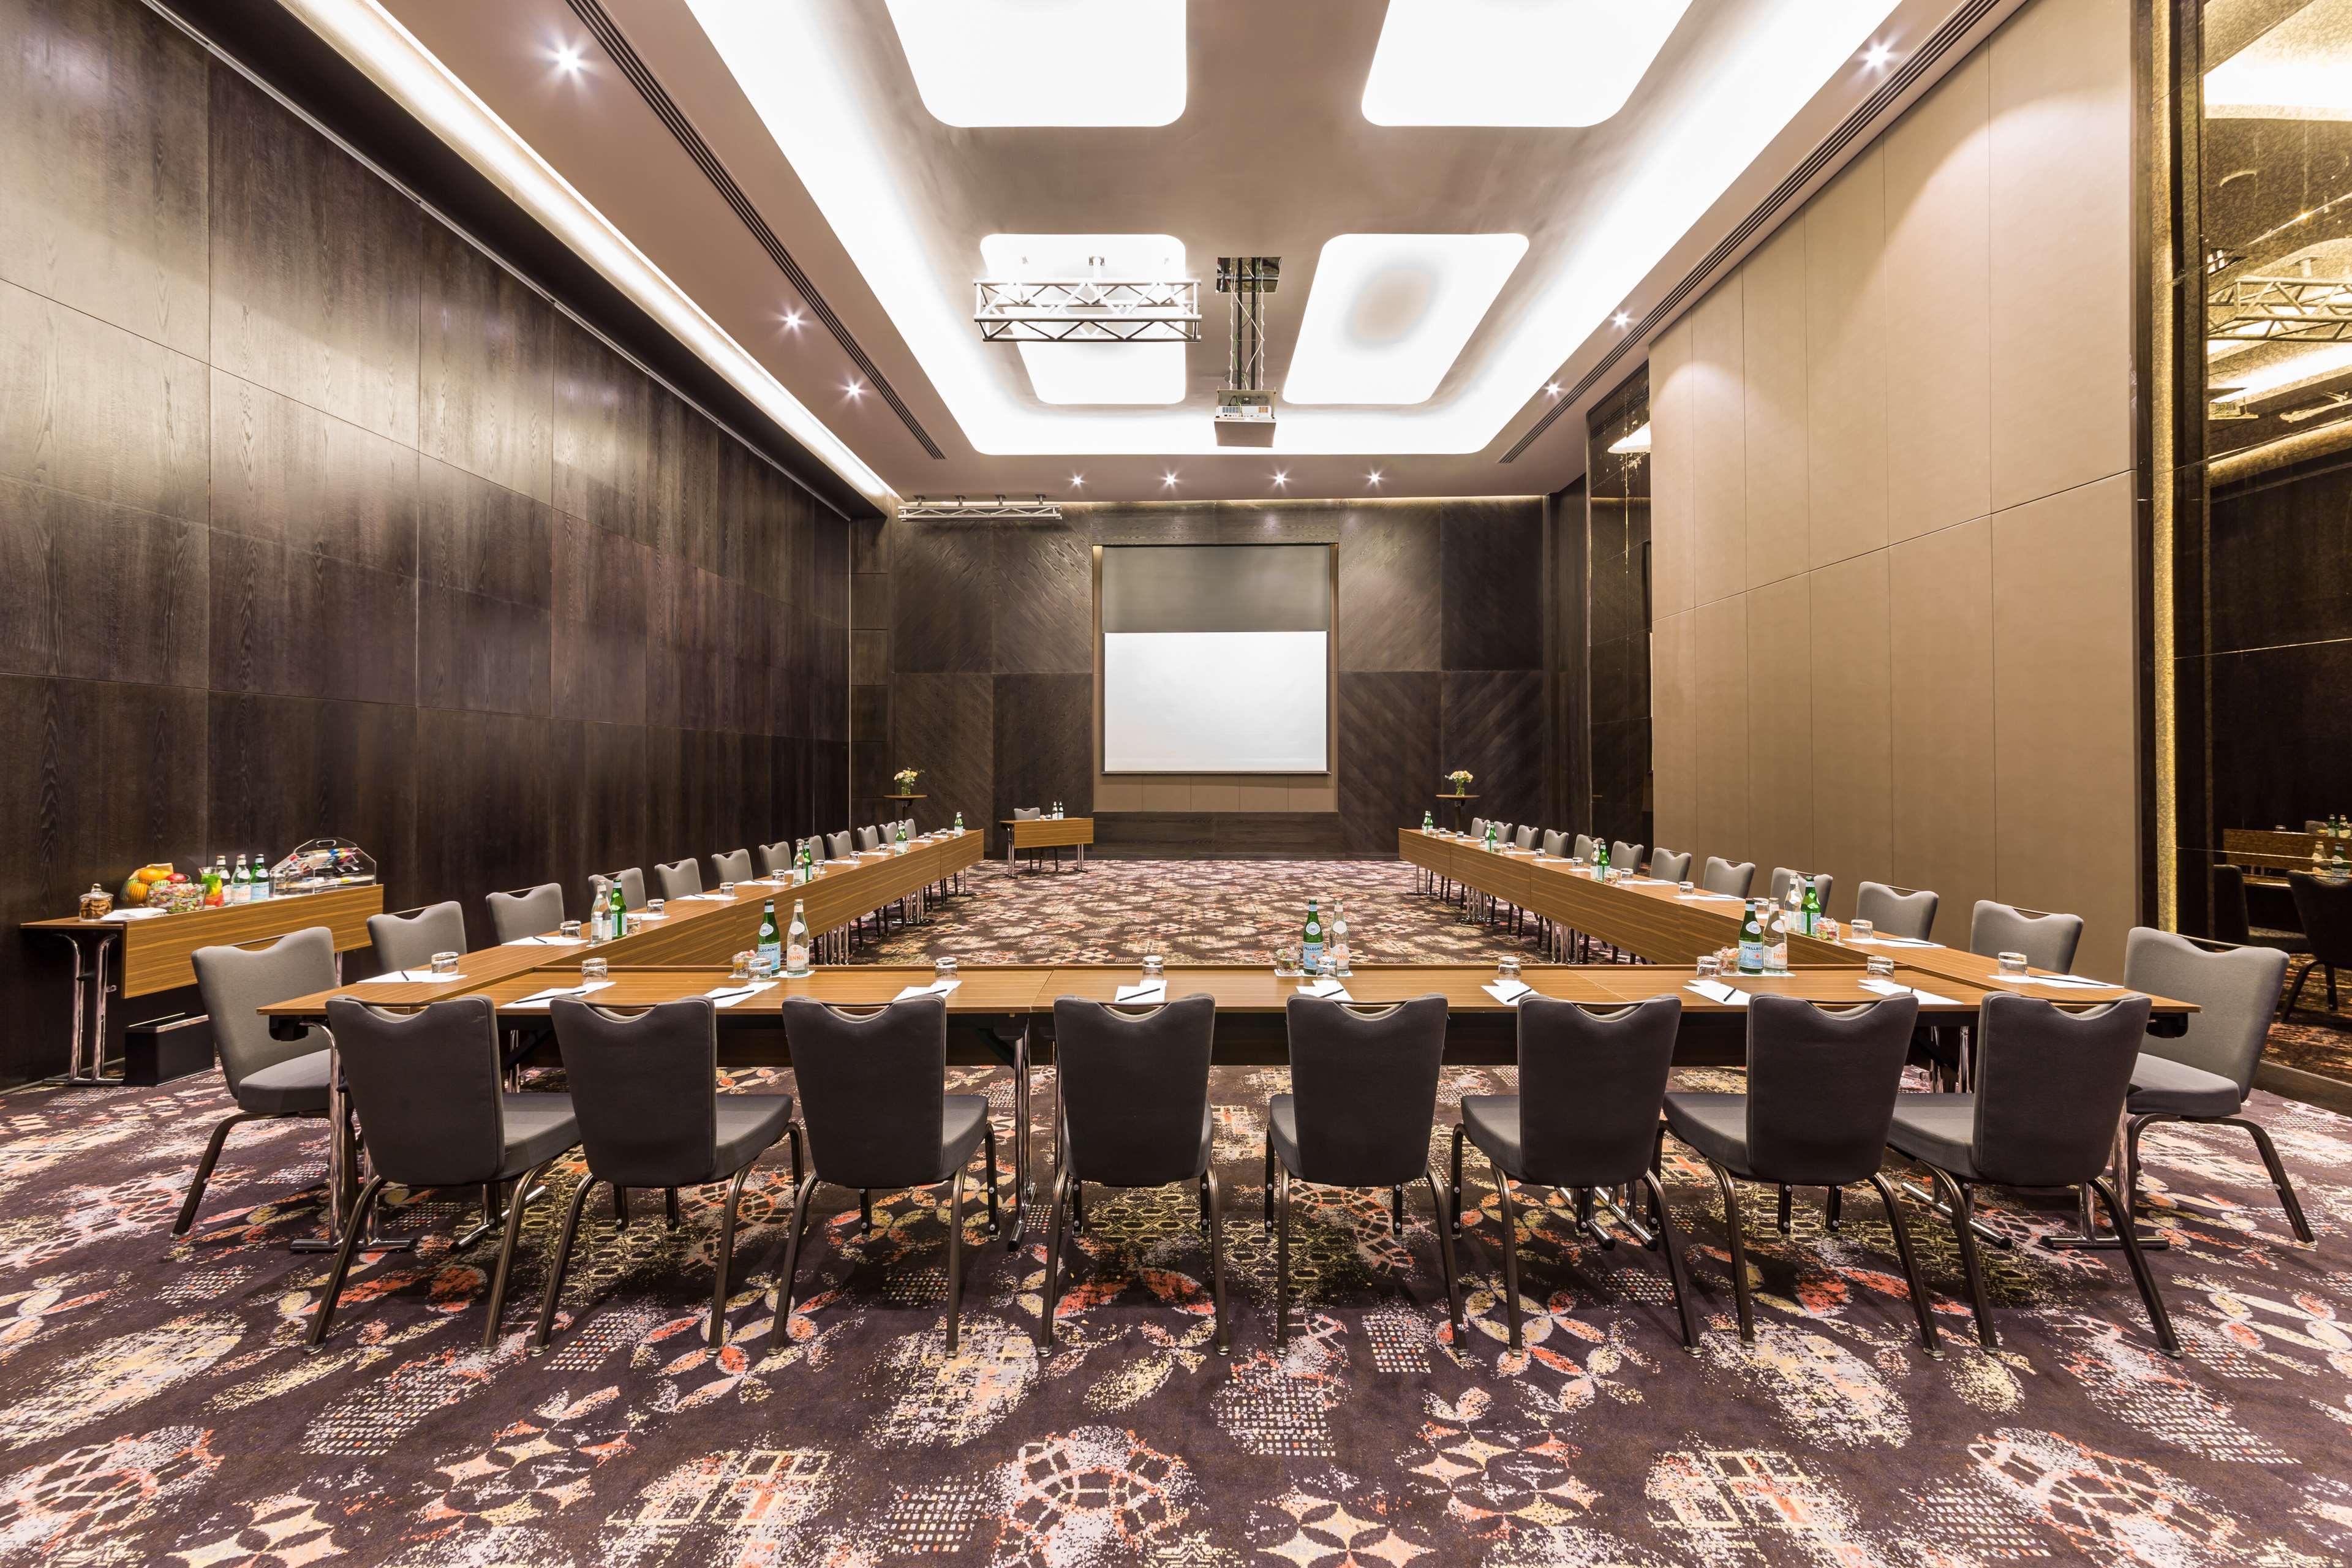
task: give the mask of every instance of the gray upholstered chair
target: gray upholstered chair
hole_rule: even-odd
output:
[[[1712,855],[1707,859],[1698,885],[1704,890],[1745,899],[1750,896],[1756,866],[1751,862],[1731,863]]]
[[[856,828],[856,849],[861,853],[869,852],[880,847],[880,839],[878,828],[871,825]]]
[[[543,1348],[551,1331],[565,1271],[586,1197],[600,1182],[612,1185],[616,1215],[625,1213],[624,1193],[631,1187],[665,1189],[671,1226],[677,1224],[677,1188],[726,1182],[707,1342],[714,1348],[725,1343],[725,1319],[740,1196],[755,1160],[780,1142],[790,1141],[795,1184],[803,1163],[792,1095],[717,1093],[715,1009],[708,997],[695,996],[622,1016],[572,998],[557,998],[551,1007],[587,1168],[572,1198],[556,1247],[530,1346]]]
[[[1831,1011],[1797,997],[1759,994],[1748,1004],[1746,1093],[1673,1092],[1664,1101],[1667,1128],[1706,1159],[1722,1192],[1740,1336],[1753,1342],[1753,1313],[1735,1179],[1777,1184],[1785,1189],[1797,1185],[1829,1187],[1833,1197],[1845,1186],[1868,1181],[1881,1195],[1905,1271],[1923,1345],[1932,1353],[1937,1350],[1937,1331],[1902,1211],[1880,1167],[1918,1007],[1917,997],[1908,994],[1851,1009]]]
[[[2139,1141],[2145,1127],[2167,1121],[2235,1127],[2250,1134],[2297,1239],[2308,1245],[2315,1236],[2267,1131],[2241,1113],[2250,1094],[2288,961],[2285,953],[2269,947],[2210,943],[2147,928],[2133,928],[2127,937],[2124,983],[2134,990],[2194,1003],[2200,1010],[2186,1019],[2186,1032],[2172,1038],[2143,1039],[2131,1075],[2123,1198],[2126,1212],[2135,1212]]]
[[[811,836],[801,843],[808,849],[812,866],[822,865],[829,858],[827,837],[821,833]],[[783,869],[789,872],[792,864],[788,861]],[[797,855],[797,847],[793,853]]]
[[[1536,848],[1538,830],[1531,825],[1521,825],[1517,828],[1514,839],[1514,847],[1520,850],[1532,850]]]
[[[495,1350],[512,1259],[529,1200],[546,1168],[579,1141],[568,1094],[504,1092],[495,1011],[488,998],[473,995],[443,1000],[408,1013],[388,1013],[346,996],[329,999],[328,1015],[373,1170],[349,1218],[308,1342],[320,1345],[329,1330],[354,1249],[383,1186],[394,1182],[410,1189],[492,1185],[513,1179],[499,1254],[492,1277],[482,1349]]]
[[[1878,935],[1929,941],[1939,904],[1938,895],[1933,891],[1906,889],[1866,879],[1858,885],[1854,919],[1870,921]]]
[[[1501,821],[1490,821],[1489,825],[1493,829],[1497,844],[1508,845],[1513,842],[1514,825]],[[1484,834],[1480,836],[1483,842]]]
[[[686,898],[701,892],[703,889],[699,867],[691,856],[668,863],[656,863],[655,869],[659,896],[667,900]]]
[[[1785,902],[1792,884],[1807,874],[1787,868],[1775,868],[1770,874],[1770,897],[1775,903]],[[1825,873],[1812,873],[1811,877],[1822,910],[1825,913],[1829,909],[1834,887],[1834,876]]]
[[[592,906],[603,904],[609,896],[610,887],[616,879],[622,889],[625,907],[632,910],[643,909],[646,900],[646,885],[642,870],[637,868],[629,868],[610,875],[597,874],[592,877]]]
[[[2310,942],[2302,931],[2252,924],[2243,868],[2224,862],[2211,867],[2212,911],[2211,929],[2215,940],[2232,945],[2271,946],[2291,954],[2310,952]]]
[[[1372,1008],[1293,994],[1286,1002],[1286,1029],[1293,1092],[1271,1097],[1267,1107],[1266,1218],[1277,1226],[1277,1343],[1287,1342],[1291,1179],[1323,1184],[1391,1189],[1394,1228],[1402,1234],[1405,1184],[1425,1180],[1433,1203],[1450,1319],[1458,1335],[1461,1324],[1451,1223],[1428,1152],[1448,1011],[1444,996],[1431,995]]]
[[[1930,1168],[1948,1211],[1984,1347],[1999,1346],[1970,1215],[1975,1188],[1981,1185],[2037,1189],[2094,1187],[2110,1212],[2159,1343],[2169,1356],[2180,1352],[2129,1214],[2104,1173],[2150,1015],[2149,998],[2135,994],[2077,1014],[2062,1010],[2042,998],[1998,992],[1985,995],[1978,1016],[1975,1091],[1964,1094],[1906,1094],[1898,1098],[1886,1140],[1890,1148]]]
[[[820,1181],[867,1193],[949,1184],[946,1352],[953,1356],[959,1342],[965,1174],[975,1153],[985,1156],[990,1236],[999,1233],[995,1135],[985,1096],[945,1094],[946,1010],[944,999],[935,994],[893,1003],[859,1016],[803,997],[788,998],[782,1011],[806,1135],[809,1172],[796,1187],[776,1322],[780,1336],[790,1320],[801,1236],[810,1195]]]
[[[747,848],[734,851],[715,853],[709,857],[713,887],[751,880],[754,877],[752,856]]]
[[[2027,910],[1982,899],[1974,905],[1971,921],[1969,951],[1990,958],[2007,951],[2023,952],[2032,967],[2063,973],[2073,963],[2084,923],[2080,916]]]
[[[787,876],[792,869],[801,845],[809,841],[787,839],[770,844],[757,846],[755,851],[760,875],[765,877]]]
[[[428,969],[433,954],[442,952],[465,952],[467,939],[461,906],[453,900],[401,912],[380,913],[367,918],[366,926],[374,952],[384,972]]]
[[[236,1109],[215,1127],[172,1230],[174,1236],[185,1235],[194,1224],[205,1189],[231,1128],[246,1121],[329,1116],[331,1037],[325,1028],[312,1025],[296,1040],[277,1039],[257,1008],[332,988],[337,983],[332,932],[322,926],[299,929],[258,948],[215,946],[197,948],[191,958],[202,1003],[210,1019],[220,1068]]]
[[[503,944],[558,930],[565,918],[562,885],[551,882],[526,889],[491,892],[486,900],[497,941]]]
[[[852,834],[845,829],[826,835],[826,858],[830,860],[845,860],[854,855]]]
[[[1039,1341],[1050,1348],[1061,1290],[1065,1211],[1082,1215],[1084,1182],[1125,1189],[1186,1184],[1196,1188],[1210,1255],[1217,1350],[1230,1350],[1219,1188],[1212,1163],[1213,1121],[1207,1092],[1215,1015],[1213,997],[1200,994],[1180,997],[1140,1014],[1066,996],[1055,1003],[1055,1058],[1063,1121],[1056,1142]]]
[[[1486,823],[1486,819],[1482,816],[1474,816],[1470,820],[1468,830],[1470,837],[1483,840]]]
[[[2305,871],[2291,871],[2288,879],[2310,956],[2296,977],[2282,1013],[2289,1018],[2306,982],[2315,969],[2324,969],[2328,1008],[2332,1013],[2337,1006],[2336,970],[2341,966],[2352,965],[2352,881],[2339,877],[2315,877]]]
[[[1455,1230],[1461,1225],[1463,1147],[1465,1137],[1486,1153],[1496,1173],[1510,1348],[1523,1346],[1512,1183],[1576,1190],[1584,1205],[1592,1191],[1638,1184],[1647,1189],[1656,1234],[1649,1244],[1663,1252],[1686,1349],[1696,1349],[1698,1330],[1688,1300],[1681,1249],[1654,1167],[1660,1117],[1682,1012],[1679,998],[1665,994],[1611,1011],[1594,1012],[1579,1004],[1530,994],[1518,1004],[1517,1027],[1517,1095],[1464,1095],[1452,1142],[1452,1210]]]
[[[1690,852],[1675,853],[1661,847],[1653,850],[1650,864],[1650,875],[1655,879],[1678,883],[1688,879],[1692,856]]]
[[[1592,837],[1580,832],[1575,835],[1572,843],[1572,855],[1575,859],[1590,862],[1594,857],[1596,841]]]
[[[1557,830],[1547,830],[1542,834],[1541,854],[1555,858],[1565,858],[1568,852],[1568,837],[1563,832]]]
[[[1610,850],[1612,868],[1629,873],[1637,872],[1641,868],[1646,846],[1612,839]]]

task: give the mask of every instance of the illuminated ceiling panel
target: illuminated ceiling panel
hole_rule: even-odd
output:
[[[1424,403],[1435,391],[1528,247],[1525,237],[1515,234],[1462,235],[1348,234],[1335,237],[1324,246],[1313,278],[1296,348],[1278,391],[1284,403],[1404,405]]]
[[[1016,346],[1039,400],[1055,405],[1169,405],[1182,402],[1186,393],[1186,345],[1180,342],[1021,342]],[[1038,235],[992,234],[981,240],[983,268],[990,279],[1062,279],[1095,276],[1128,279],[1173,279],[1186,276],[1185,251],[1181,241],[1166,235]]]
[[[2314,0],[2207,73],[2204,85],[2206,113],[2210,118],[2352,120],[2352,0]]]
[[[1185,109],[1187,64],[1185,0],[887,0],[890,16],[924,105],[944,124],[964,128],[1032,126],[1161,126],[1177,121]]]
[[[1391,0],[1361,103],[1368,121],[1389,126],[1583,127],[1607,121],[1622,108],[1687,9],[1687,0]]]

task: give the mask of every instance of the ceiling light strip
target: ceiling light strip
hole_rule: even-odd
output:
[[[1658,328],[1666,323],[1752,237],[1768,226],[1912,87],[2005,1],[1965,0],[1893,73],[1760,204],[1625,333],[1579,381],[1559,396],[1497,460],[1503,465],[1515,461],[1570,408]]]
[[[568,0],[569,6],[596,38],[601,47],[773,261],[793,289],[929,457],[943,461],[945,455],[889,381],[847,329],[754,205],[597,0]]]

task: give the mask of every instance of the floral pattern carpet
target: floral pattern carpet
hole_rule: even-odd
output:
[[[0,1099],[0,1563],[622,1565],[1136,1564],[1155,1568],[1597,1568],[1603,1564],[2334,1564],[2352,1554],[2352,1120],[2258,1095],[2320,1240],[2295,1246],[2242,1135],[2172,1127],[2149,1139],[2145,1217],[2173,1243],[2156,1261],[2187,1356],[2158,1353],[2119,1257],[2032,1246],[2070,1214],[1998,1201],[1991,1222],[2020,1245],[1989,1254],[2003,1349],[1975,1346],[1948,1230],[1914,1206],[1946,1351],[1921,1353],[1884,1217],[1859,1194],[1832,1236],[1809,1192],[1783,1238],[1767,1191],[1744,1194],[1759,1307],[1755,1345],[1736,1337],[1719,1204],[1703,1167],[1670,1140],[1666,1175],[1706,1331],[1697,1354],[1680,1348],[1661,1259],[1628,1239],[1607,1250],[1579,1238],[1557,1201],[1521,1211],[1526,1350],[1506,1347],[1495,1195],[1474,1154],[1465,1236],[1465,1331],[1448,1328],[1425,1196],[1393,1235],[1384,1194],[1299,1188],[1291,1343],[1273,1342],[1273,1252],[1259,1205],[1265,1103],[1285,1074],[1236,1067],[1212,1083],[1235,1331],[1229,1356],[1213,1345],[1205,1251],[1187,1192],[1091,1193],[1052,1352],[1034,1345],[1044,1250],[1035,1228],[1011,1252],[970,1223],[960,1352],[944,1349],[944,1201],[935,1193],[879,1196],[866,1234],[850,1194],[824,1188],[790,1319],[773,1302],[789,1187],[779,1150],[747,1190],[726,1350],[703,1345],[719,1188],[689,1194],[677,1229],[645,1201],[623,1230],[593,1202],[547,1352],[522,1343],[572,1168],[532,1206],[499,1347],[479,1348],[491,1244],[452,1252],[472,1195],[423,1194],[397,1214],[419,1247],[361,1258],[325,1348],[300,1345],[328,1261],[284,1245],[318,1228],[322,1134],[316,1122],[239,1128],[190,1239],[167,1236],[187,1174],[226,1097],[201,1078],[151,1090],[33,1089]],[[1079,878],[982,879],[934,924],[889,942],[1013,956],[1243,953],[1286,934],[1300,886],[1340,889],[1363,948],[1498,942],[1415,900],[1404,868],[1101,865]],[[1463,1094],[1507,1089],[1507,1070],[1448,1072],[1433,1149]],[[1011,1115],[1006,1074],[958,1068],[953,1077]],[[732,1088],[775,1088],[774,1074],[741,1071]]]

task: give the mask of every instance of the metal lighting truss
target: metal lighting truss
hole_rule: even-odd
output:
[[[1056,521],[1062,516],[1060,507],[1041,494],[1033,501],[1009,501],[1001,494],[992,500],[970,500],[959,495],[950,501],[930,501],[919,495],[900,505],[897,515],[902,519],[957,519],[1006,521]]]
[[[1197,279],[1129,279],[1091,277],[1079,279],[977,279],[974,319],[984,341],[1013,342],[1192,342],[1200,341],[1201,330]]]
[[[2211,338],[2273,342],[2332,342],[2352,341],[2352,282],[2339,279],[2276,276],[2245,275],[2226,281],[2209,294],[2209,334]]]

